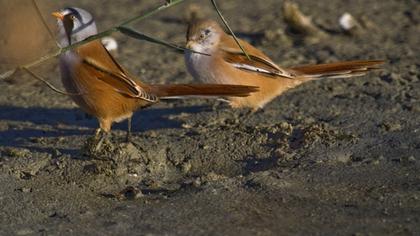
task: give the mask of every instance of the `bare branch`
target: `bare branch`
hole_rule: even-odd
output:
[[[71,96],[77,96],[84,95],[81,93],[69,93],[61,90],[57,88],[53,85],[41,77],[37,75],[32,71],[29,68],[23,67],[20,68],[25,71],[35,78],[36,79],[42,82],[48,86],[51,89],[56,92],[60,94]]]

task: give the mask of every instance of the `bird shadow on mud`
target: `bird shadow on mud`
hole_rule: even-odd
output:
[[[0,106],[0,124],[4,127],[0,134],[0,146],[21,147],[26,147],[25,143],[32,139],[41,138],[51,138],[92,135],[98,126],[96,119],[89,116],[77,108],[59,108],[28,107],[30,108],[10,106]],[[133,132],[142,132],[150,130],[155,130],[171,128],[181,128],[181,122],[167,118],[174,114],[184,113],[195,114],[212,108],[205,106],[190,106],[188,107],[152,108],[148,108],[136,113],[133,117],[132,124]],[[122,122],[113,124],[112,130],[127,130],[127,122]]]

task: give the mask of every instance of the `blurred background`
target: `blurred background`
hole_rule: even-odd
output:
[[[18,0],[14,1],[6,0],[0,0],[0,13],[2,18],[7,20],[2,20],[2,26],[0,29],[0,64],[2,70],[14,68],[17,65],[27,63],[36,59],[42,55],[48,53],[55,45],[37,12],[32,2],[27,0]],[[45,14],[58,6],[52,1],[38,1],[40,10]],[[54,21],[51,19],[46,19],[51,29],[54,27]],[[48,14],[43,16],[47,18]]]
[[[384,69],[351,79],[330,79],[311,82],[291,90],[277,98],[243,124],[239,123],[242,111],[229,109],[226,104],[207,100],[180,100],[160,103],[137,113],[133,120],[133,142],[141,151],[142,174],[153,173],[150,186],[166,181],[169,197],[157,191],[149,198],[124,201],[104,197],[103,192],[120,192],[121,186],[115,181],[123,175],[130,179],[132,166],[124,164],[118,167],[118,176],[94,172],[91,161],[82,156],[80,149],[97,126],[96,120],[88,117],[66,96],[58,94],[25,73],[18,73],[6,82],[0,82],[0,235],[58,234],[107,235],[127,234],[174,235],[207,234],[226,235],[243,232],[247,235],[419,235],[420,103],[420,5],[418,0],[296,0],[291,2],[280,0],[249,1],[235,0],[218,0],[221,11],[238,36],[250,42],[282,66],[360,59],[385,59]],[[0,72],[31,61],[56,49],[55,43],[43,25],[30,0],[0,0],[1,27],[0,32]],[[117,60],[133,74],[150,83],[189,83],[194,81],[185,68],[183,55],[158,45],[140,41],[115,33],[119,48],[114,53]],[[52,31],[57,30],[51,12],[66,6],[81,7],[92,13],[101,31],[164,3],[164,0],[37,0],[43,16]],[[218,19],[209,0],[188,0],[131,26],[137,30],[180,45],[184,44],[188,19],[193,15]],[[56,86],[62,88],[55,58],[32,69]],[[113,126],[114,140],[125,136],[126,123]]]

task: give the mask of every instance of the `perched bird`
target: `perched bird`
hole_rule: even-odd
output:
[[[340,78],[364,75],[368,71],[383,63],[383,61],[379,60],[348,61],[326,64],[310,65],[298,66],[290,68],[282,68],[277,65],[267,56],[262,52],[243,40],[238,39],[245,51],[249,55],[250,59],[244,54],[234,40],[232,36],[225,33],[218,23],[212,20],[198,20],[190,24],[187,33],[187,48],[201,53],[210,54],[210,56],[196,53],[185,52],[185,62],[188,70],[194,78],[208,83],[229,84],[247,85],[259,87],[259,91],[247,97],[237,98],[229,97],[230,105],[234,108],[250,107],[255,111],[263,107],[269,102],[284,92],[305,82],[323,78]]]
[[[244,97],[257,90],[255,86],[224,85],[214,84],[203,84],[193,85],[189,84],[163,85],[147,84],[136,79],[119,64],[104,47],[98,39],[63,53],[60,57],[60,67],[62,83],[73,100],[83,111],[96,117],[100,123],[96,133],[98,140],[97,150],[112,127],[112,123],[128,119],[128,129],[127,138],[129,138],[131,127],[131,118],[135,110],[154,104],[162,98],[189,96],[233,96]],[[60,46],[64,47],[81,41],[97,33],[97,29],[92,15],[84,9],[68,7],[59,12],[52,13],[58,20],[58,38]]]

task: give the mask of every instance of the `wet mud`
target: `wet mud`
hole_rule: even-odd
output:
[[[398,235],[420,235],[420,22],[418,1],[387,1],[373,0],[341,1],[294,1],[323,33],[310,39],[291,31],[282,16],[283,0],[245,1],[219,1],[220,7],[235,32],[268,54],[275,61],[282,66],[360,59],[383,59],[387,61],[383,69],[362,77],[313,81],[287,92],[250,117],[245,117],[247,110],[233,110],[220,101],[191,99],[164,102],[136,113],[133,120],[132,143],[124,143],[126,122],[115,124],[110,138],[99,153],[90,153],[87,143],[97,126],[96,120],[83,113],[65,96],[57,94],[26,74],[19,72],[11,79],[0,83],[0,235],[51,235],[74,234],[105,235],[127,234],[142,235]],[[144,81],[156,83],[187,83],[195,81],[186,72],[182,55],[161,47],[114,34],[120,46],[115,55],[119,62]],[[188,1],[134,25],[135,29],[181,45],[185,42],[185,21],[189,4],[199,4],[201,15],[217,19],[208,1]],[[44,4],[45,17],[54,26],[47,10],[61,7],[69,4],[87,9],[95,15],[98,27],[104,30],[159,3],[148,1],[76,1]],[[62,89],[56,59],[34,70]],[[337,20],[346,11],[361,23],[357,33],[342,32]],[[2,70],[11,65],[2,64]]]

